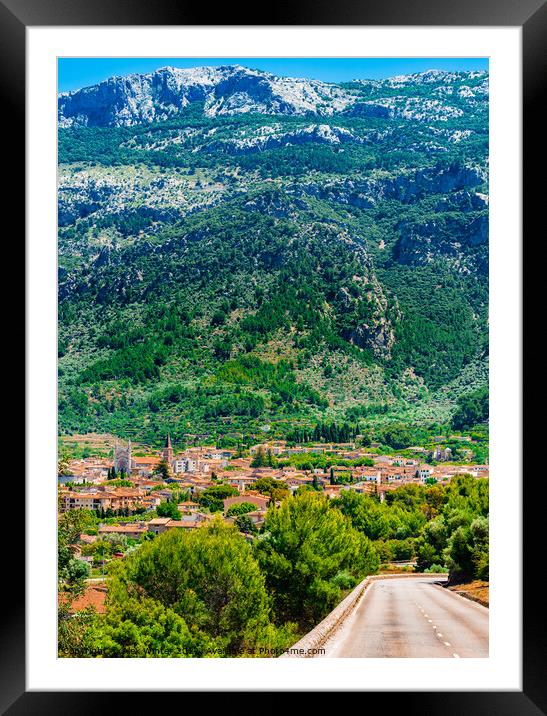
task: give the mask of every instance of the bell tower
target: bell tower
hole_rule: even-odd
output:
[[[164,448],[162,452],[162,456],[164,461],[171,467],[173,461],[174,453],[171,441],[170,434],[167,435]]]

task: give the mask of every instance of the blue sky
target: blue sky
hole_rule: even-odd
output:
[[[329,81],[348,81],[354,79],[378,79],[396,75],[424,71],[430,69],[453,70],[467,70],[488,69],[488,58],[274,58],[175,58],[171,57],[155,58],[121,58],[58,58],[58,91],[68,91],[95,84],[113,75],[124,75],[132,73],[145,73],[167,65],[183,68],[208,65],[213,66],[229,64],[239,64],[256,69],[264,70],[282,76],[304,77]]]

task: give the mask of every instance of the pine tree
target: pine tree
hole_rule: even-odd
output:
[[[168,464],[165,460],[161,460],[156,470],[156,474],[162,478],[163,480],[167,480],[170,476],[170,469]]]
[[[256,454],[251,463],[251,467],[264,467],[266,463],[266,458],[264,449],[261,445],[257,450]]]

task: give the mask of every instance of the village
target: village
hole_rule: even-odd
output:
[[[452,463],[450,448],[436,448],[429,454],[422,448],[414,448],[415,457],[399,455],[380,455],[353,444],[320,444],[289,446],[283,441],[253,445],[244,457],[235,450],[204,446],[188,448],[176,453],[169,435],[162,450],[140,457],[133,454],[131,442],[115,446],[111,458],[90,457],[69,461],[64,475],[59,475],[59,504],[61,512],[78,509],[92,510],[100,519],[97,535],[82,535],[83,541],[89,543],[110,536],[123,536],[130,540],[139,540],[146,535],[156,535],[172,529],[196,530],[220,513],[224,521],[236,524],[249,540],[263,525],[268,507],[298,490],[315,489],[332,499],[345,490],[375,494],[383,502],[386,493],[406,484],[447,484],[455,475],[465,473],[477,477],[489,477],[489,465]],[[322,455],[329,467],[313,467]],[[299,456],[297,464],[288,464],[293,456]],[[245,514],[245,520],[237,519]]]

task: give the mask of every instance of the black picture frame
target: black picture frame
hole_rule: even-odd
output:
[[[524,344],[524,372],[535,393],[537,377],[542,375],[537,339],[537,307],[541,305],[542,266],[535,256],[535,237],[543,238],[539,214],[545,201],[542,177],[544,173],[545,124],[540,102],[544,100],[547,74],[547,2],[543,0],[414,0],[385,0],[378,2],[303,0],[269,6],[262,18],[255,12],[251,16],[243,7],[226,4],[212,10],[209,5],[162,0],[93,0],[0,0],[0,77],[2,136],[12,150],[8,181],[3,191],[4,207],[19,218],[12,236],[12,249],[23,259],[24,176],[25,116],[25,31],[28,26],[203,25],[228,26],[242,25],[495,26],[517,26],[522,29],[523,89],[524,229],[528,251],[524,253],[524,330],[529,342]],[[423,714],[507,714],[525,716],[547,713],[545,654],[545,598],[541,585],[542,556],[540,531],[545,501],[545,479],[536,471],[524,483],[523,676],[523,692],[434,692],[423,692],[379,694],[382,700],[389,696],[389,706]],[[3,572],[9,575],[9,606],[2,609],[0,649],[0,712],[16,716],[23,714],[86,714],[123,706],[126,695],[121,693],[27,692],[25,682],[25,630],[24,553],[20,540],[4,553]],[[524,403],[523,455],[542,445],[541,426],[534,417],[531,394]],[[218,697],[221,709],[241,700],[237,694],[207,694],[207,704],[210,709]],[[15,340],[21,345],[24,339],[21,321],[15,320],[12,327]],[[139,693],[140,713],[152,703],[152,693]],[[268,703],[273,709],[281,694],[271,694]],[[508,564],[508,579],[522,579]]]

